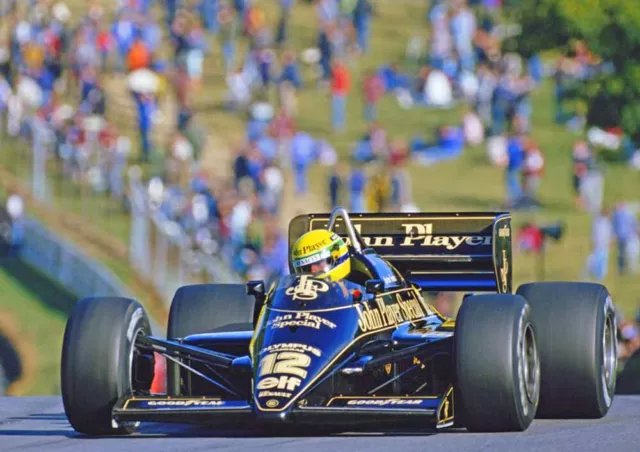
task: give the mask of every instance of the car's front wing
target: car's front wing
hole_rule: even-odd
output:
[[[422,425],[440,428],[454,425],[454,392],[451,386],[443,396],[389,397],[333,397],[323,406],[306,406],[298,404],[287,411],[274,413],[263,411],[247,401],[210,398],[193,398],[156,396],[148,397],[134,397],[121,399],[114,408],[113,417],[116,422],[131,421],[170,422],[183,423],[237,425],[246,425],[247,420],[253,423],[287,423],[302,424],[322,422],[322,424],[348,425],[407,421],[417,421]]]

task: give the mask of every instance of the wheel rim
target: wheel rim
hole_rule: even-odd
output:
[[[527,323],[521,336],[519,347],[520,367],[519,377],[520,383],[520,395],[523,408],[527,414],[529,404],[537,405],[539,396],[540,374],[540,367],[535,338],[533,330],[530,324]]]
[[[130,348],[129,355],[128,381],[129,386],[128,388],[129,392],[133,395],[134,391],[133,376],[134,358],[135,352],[135,343],[138,336],[143,332],[143,328],[138,328],[134,333]]]
[[[602,379],[605,384],[604,390],[608,392],[612,389],[614,384],[617,364],[616,339],[616,335],[614,323],[614,319],[612,315],[607,315],[604,326],[603,341],[603,354]]]
[[[138,328],[134,333],[129,352],[128,384],[129,385],[127,389],[130,395],[134,395],[133,372],[135,349],[135,344],[136,340],[139,335],[143,334],[143,328]],[[140,421],[122,421],[117,423],[118,426],[123,428],[130,429],[135,429],[140,425]]]

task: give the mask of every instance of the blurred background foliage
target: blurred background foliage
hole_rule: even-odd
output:
[[[625,0],[506,0],[505,4],[507,14],[513,21],[522,25],[522,33],[509,44],[513,48],[525,56],[547,51],[564,50],[570,55],[581,40],[587,42],[595,57],[611,64],[610,71],[604,71],[577,88],[577,96],[587,105],[587,124],[604,128],[622,126],[636,143],[640,136],[640,9],[637,2]]]

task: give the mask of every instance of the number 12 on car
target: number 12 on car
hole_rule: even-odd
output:
[[[303,379],[306,378],[307,374],[306,368],[310,365],[311,361],[310,357],[306,354],[295,352],[282,352],[278,353],[272,353],[264,356],[260,362],[260,367],[259,376],[278,374],[286,374],[298,376]]]

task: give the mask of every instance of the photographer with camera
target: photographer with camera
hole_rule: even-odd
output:
[[[516,245],[521,252],[534,253],[539,256],[538,265],[538,274],[537,279],[541,281],[545,279],[545,268],[546,246],[549,239],[558,242],[564,235],[565,226],[562,222],[558,222],[545,226],[539,226],[533,223],[527,222],[519,230],[516,239]]]

